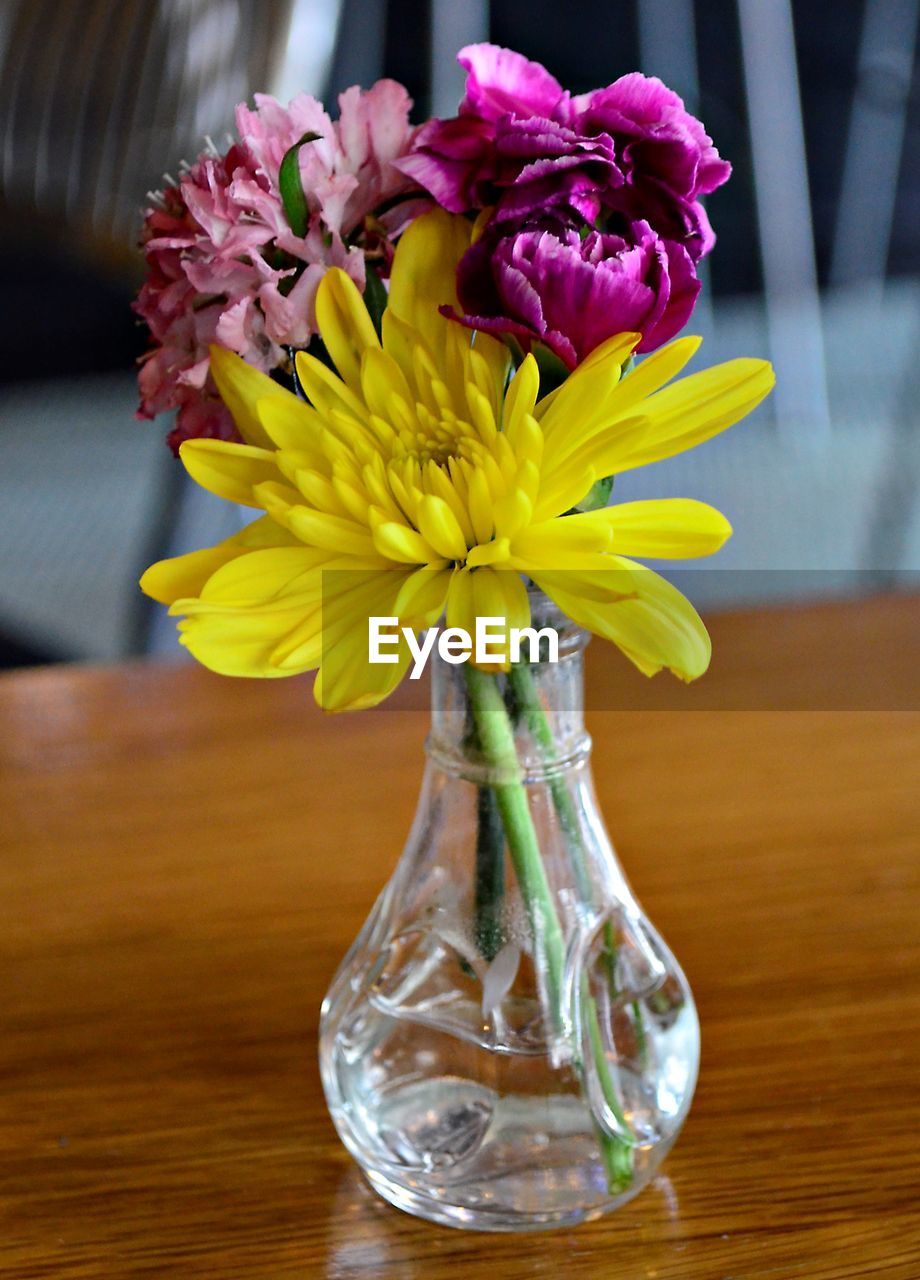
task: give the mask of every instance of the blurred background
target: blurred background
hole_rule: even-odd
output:
[[[737,530],[714,571],[694,571],[688,590],[707,608],[917,588],[920,563],[920,359],[920,111],[916,72],[919,0],[611,0],[561,5],[558,0],[53,0],[0,1],[0,666],[176,653],[173,629],[136,591],[137,574],[156,556],[211,543],[233,531],[240,514],[188,486],[164,442],[169,421],[137,422],[134,364],[146,341],[129,308],[142,271],[135,244],[145,192],[199,151],[206,134],[222,145],[237,103],[260,89],[287,100],[301,88],[332,101],[343,88],[389,75],[405,82],[415,100],[415,119],[454,113],[463,85],[452,57],[464,43],[488,38],[540,60],[573,92],[600,86],[635,68],[658,75],[682,94],[736,170],[730,183],[707,202],[719,240],[690,330],[703,333],[705,363],[739,354],[769,356],[777,366],[778,391],[751,421],[688,455],[623,478],[618,497],[685,495],[704,498],[727,511]]]

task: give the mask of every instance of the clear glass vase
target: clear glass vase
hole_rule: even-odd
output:
[[[522,1230],[572,1224],[599,1216],[626,1202],[648,1183],[677,1136],[691,1103],[699,1061],[699,1026],[692,996],[681,968],[637,903],[614,854],[594,795],[583,717],[582,664],[586,637],[541,596],[533,596],[534,627],[553,626],[559,637],[559,661],[521,662],[501,674],[432,659],[433,705],[425,774],[414,824],[401,859],[333,981],[322,1009],[320,1055],[326,1098],[339,1135],[376,1190],[395,1206],[439,1223],[484,1230]]]

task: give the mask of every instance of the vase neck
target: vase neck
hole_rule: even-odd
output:
[[[584,726],[583,653],[588,637],[539,592],[530,591],[532,628],[540,637],[531,651],[529,637],[522,643],[522,659],[503,672],[494,668],[488,678],[495,680],[514,727],[516,756],[512,766],[516,777],[533,781],[577,767],[589,756],[591,742]],[[470,703],[470,680],[478,676],[464,664],[453,665],[436,656],[432,661],[432,721],[426,749],[434,765],[444,772],[482,784],[501,782],[494,765],[483,760]]]

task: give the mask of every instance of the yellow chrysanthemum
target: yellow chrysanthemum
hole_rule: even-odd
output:
[[[738,359],[665,386],[697,350],[697,338],[681,338],[644,359],[625,380],[620,374],[640,335],[622,334],[597,349],[556,391],[538,401],[538,369],[528,356],[508,383],[508,356],[502,344],[441,317],[438,306],[456,304],[455,265],[470,242],[470,224],[438,210],[414,222],[398,244],[380,341],[357,288],[342,271],[331,270],[320,285],[316,306],[319,329],[337,373],[310,355],[297,355],[297,372],[308,404],[223,349],[211,351],[214,377],[246,444],[192,440],[181,446],[181,459],[196,482],[225,499],[263,509],[263,517],[217,547],[157,563],[142,577],[142,589],[181,616],[181,640],[202,664],[228,675],[284,676],[319,668],[315,697],[330,710],[377,704],[400,682],[411,655],[403,640],[397,665],[368,664],[368,617],[387,614],[420,631],[446,611],[448,624],[474,630],[476,616],[502,616],[518,627],[529,623],[526,575],[577,623],[615,642],[646,675],[666,667],[686,681],[703,674],[711,657],[708,634],[691,604],[660,576],[625,556],[694,557],[716,551],[732,531],[724,516],[706,504],[684,499],[632,502],[567,516],[597,479],[671,456],[714,435],[749,412],[773,386],[772,370],[763,360]]]

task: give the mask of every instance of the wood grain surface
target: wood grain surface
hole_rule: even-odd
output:
[[[574,1230],[524,1237],[482,1236],[419,1223],[376,1200],[339,1144],[324,1108],[316,1064],[317,1008],[337,963],[398,857],[417,794],[425,713],[403,709],[329,719],[313,708],[308,682],[228,682],[191,667],[58,668],[7,675],[0,684],[0,1275],[11,1280],[154,1276],[315,1280],[567,1277],[603,1280],[917,1280],[920,1275],[920,1128],[918,792],[920,713],[856,708],[866,688],[886,689],[892,705],[915,705],[916,616],[903,600],[717,619],[727,710],[598,711],[591,716],[598,792],[636,891],[683,963],[699,1002],[704,1042],[700,1089],[683,1135],[652,1186],[612,1218]],[[596,703],[639,685],[616,654],[596,643],[589,654]],[[820,694],[805,695],[799,662],[822,661]],[[753,710],[775,696],[775,705],[824,703],[835,710]],[[889,667],[879,684],[879,647]]]

